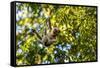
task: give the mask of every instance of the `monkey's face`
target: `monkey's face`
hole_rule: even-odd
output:
[[[59,34],[60,31],[59,28],[55,27],[53,29],[53,34],[55,34],[55,35]]]

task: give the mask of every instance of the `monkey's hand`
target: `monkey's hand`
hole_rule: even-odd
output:
[[[36,32],[36,30],[35,29],[31,29],[32,33]]]
[[[42,38],[39,34],[35,29],[31,29],[31,31],[34,35],[35,33],[37,37],[41,40]]]

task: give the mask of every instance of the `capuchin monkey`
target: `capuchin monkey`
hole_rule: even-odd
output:
[[[36,34],[39,39],[39,42],[46,46],[47,47],[54,43],[55,41],[56,43],[56,39],[60,31],[57,27],[53,27],[55,28],[52,28],[51,32],[44,34],[42,38],[40,35],[35,31],[37,30],[32,29],[32,32]]]
[[[39,42],[48,47],[49,46],[55,42],[56,42],[57,37],[60,31],[58,27],[53,27],[52,29],[51,25],[51,21],[50,20],[52,11],[50,11],[48,15],[48,18],[46,18],[46,25],[48,29],[49,32],[47,34],[47,29],[45,28],[44,32],[45,30],[44,34],[45,33],[42,37],[38,34],[38,31],[37,33],[35,29],[32,29],[32,33],[35,33],[39,39]],[[47,10],[47,12],[48,12],[48,11]]]

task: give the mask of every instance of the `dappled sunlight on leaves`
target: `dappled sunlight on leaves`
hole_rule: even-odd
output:
[[[96,59],[96,45],[97,41],[95,40],[97,39],[96,32],[97,34],[96,28],[97,30],[96,23],[96,11],[97,11],[95,7],[76,6],[72,6],[66,5],[67,6],[59,5],[49,5],[41,4],[21,3],[17,3],[16,6],[16,61],[17,65],[24,65],[39,64],[43,64],[60,63],[76,62],[89,61],[95,61]],[[51,27],[57,27],[60,29],[60,33],[57,37],[57,38],[56,42],[52,44],[48,47],[45,46],[39,42],[39,38],[32,32],[32,29],[34,29],[42,36],[45,34],[44,31],[45,28],[47,28],[46,23],[47,17],[48,19],[50,15],[51,16],[50,19],[51,23]],[[49,30],[46,31],[49,32]]]

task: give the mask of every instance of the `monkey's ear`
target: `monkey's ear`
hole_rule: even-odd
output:
[[[58,33],[60,33],[60,30],[58,30]]]

